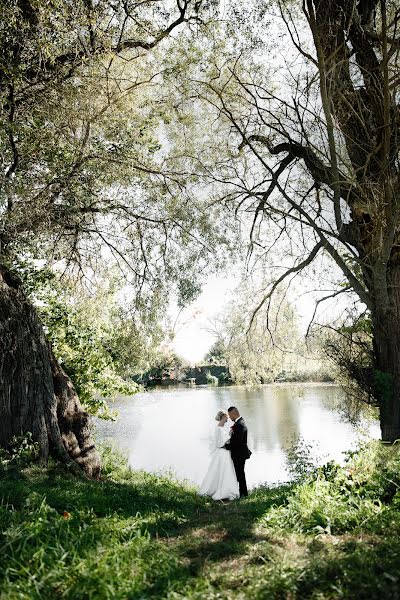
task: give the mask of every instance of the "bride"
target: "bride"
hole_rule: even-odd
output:
[[[218,422],[215,429],[214,450],[208,470],[200,488],[200,494],[210,496],[215,500],[227,499],[232,500],[239,497],[239,489],[232,460],[230,451],[224,448],[225,443],[229,440],[229,433],[224,426],[228,419],[227,414],[222,410],[218,412],[215,418]]]

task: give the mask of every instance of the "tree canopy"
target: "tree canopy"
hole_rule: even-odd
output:
[[[203,271],[223,230],[210,226],[212,211],[204,212],[199,204],[188,208],[185,182],[164,167],[158,128],[160,109],[166,97],[163,84],[172,71],[162,63],[171,32],[201,25],[198,14],[202,3],[185,0],[169,3],[148,1],[52,3],[17,0],[2,4],[0,85],[1,103],[2,192],[0,202],[1,364],[0,414],[4,417],[0,443],[7,443],[12,436],[29,430],[40,443],[42,458],[51,450],[67,461],[67,454],[94,476],[99,470],[99,461],[90,438],[90,427],[73,385],[48,344],[43,327],[16,274],[21,261],[41,259],[59,275],[78,276],[94,291],[97,279],[105,270],[118,268],[121,285],[132,289],[130,304],[144,315],[154,301],[159,304],[167,289],[174,286],[182,302],[187,302],[199,287],[188,283]],[[166,47],[157,55],[160,43]],[[10,404],[20,408],[9,412]]]
[[[268,302],[272,293],[283,286],[290,286],[294,276],[301,272],[310,277],[318,261],[325,263],[329,290],[325,297],[336,298],[342,294],[355,294],[371,316],[373,345],[371,368],[359,373],[379,406],[383,439],[400,438],[400,384],[398,328],[398,295],[400,271],[398,252],[399,205],[398,200],[398,47],[397,31],[399,12],[396,2],[364,2],[310,0],[306,2],[278,2],[271,6],[270,15],[277,25],[263,45],[263,52],[245,47],[240,55],[215,55],[201,74],[191,72],[192,97],[214,116],[210,130],[196,137],[203,145],[195,154],[189,145],[187,156],[191,157],[193,168],[211,187],[213,199],[209,205],[220,202],[241,216],[250,234],[249,262],[253,269],[261,268],[272,251],[282,259],[274,265],[275,276],[261,297],[259,307]],[[194,131],[200,131],[203,117],[199,108]]]

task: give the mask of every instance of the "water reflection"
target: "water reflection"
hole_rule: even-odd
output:
[[[288,480],[289,475],[286,462],[286,452],[300,436],[308,443],[314,443],[321,461],[331,459],[342,461],[342,453],[355,445],[358,431],[350,424],[342,421],[338,407],[341,391],[335,386],[310,384],[304,385],[279,384],[254,388],[235,386],[223,388],[201,387],[153,391],[121,399],[113,406],[119,410],[118,422],[99,422],[97,426],[98,438],[113,438],[121,448],[128,451],[132,468],[158,472],[172,470],[178,477],[200,484],[208,465],[215,423],[214,416],[220,408],[226,409],[231,405],[237,406],[245,419],[249,430],[249,446],[254,453],[245,466],[249,486]],[[376,438],[380,435],[377,423],[368,423],[369,433]]]

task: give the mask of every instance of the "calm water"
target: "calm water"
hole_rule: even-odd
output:
[[[300,436],[306,443],[312,443],[316,460],[321,463],[331,459],[343,463],[343,452],[355,446],[361,431],[342,420],[339,408],[343,394],[337,386],[314,384],[276,384],[250,388],[236,386],[219,388],[203,386],[151,391],[118,400],[112,406],[120,412],[117,422],[103,421],[97,422],[97,436],[101,439],[113,439],[120,448],[128,452],[130,465],[134,468],[154,472],[173,471],[177,476],[199,485],[208,467],[215,424],[214,417],[220,408],[225,409],[232,405],[237,406],[245,420],[249,431],[248,444],[253,453],[251,459],[246,462],[246,474],[249,488],[264,482],[271,483],[288,480],[290,476],[287,468],[286,453]],[[370,422],[362,427],[373,437],[379,437],[378,423]]]

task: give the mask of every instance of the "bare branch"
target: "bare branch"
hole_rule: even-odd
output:
[[[286,270],[273,284],[269,293],[263,297],[262,301],[259,303],[253,312],[247,332],[249,332],[258,313],[264,305],[266,301],[270,298],[278,286],[288,277],[292,274],[300,272],[314,260],[318,253],[323,247],[323,244],[320,240],[314,247],[305,259],[296,265]]]
[[[318,310],[319,305],[329,299],[332,299],[338,296],[351,290],[351,286],[345,286],[345,287],[338,290],[337,290],[331,294],[330,294],[318,299],[315,304],[313,314],[308,325],[305,337],[308,337],[309,335],[310,330],[314,322],[315,317]]]

